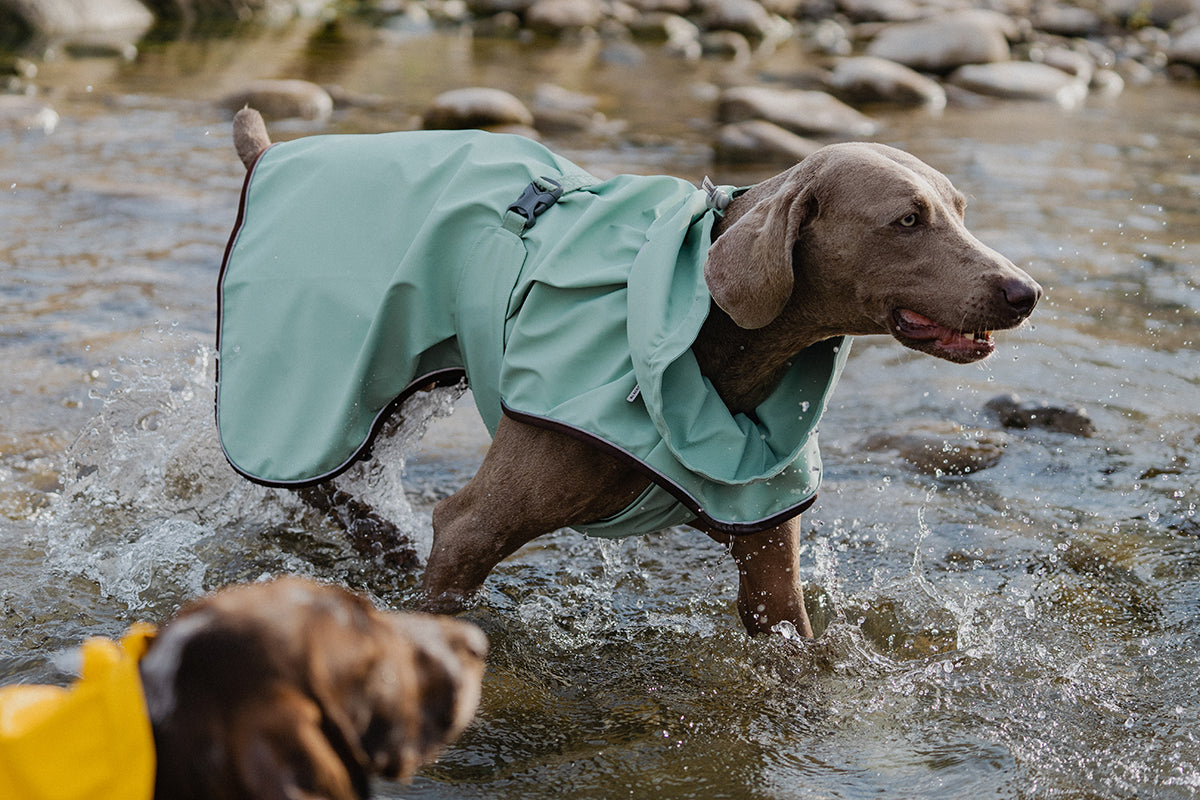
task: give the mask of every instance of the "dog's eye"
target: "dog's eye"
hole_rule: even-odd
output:
[[[897,220],[896,224],[904,228],[913,228],[919,223],[920,219],[919,215],[915,211]]]

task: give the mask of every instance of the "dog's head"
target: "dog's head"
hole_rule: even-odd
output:
[[[487,644],[482,632],[470,624],[447,618],[381,612],[357,595],[335,587],[291,578],[227,589],[196,602],[165,627],[142,661],[142,677],[158,752],[157,797],[181,798],[316,796],[347,799],[366,796],[370,774],[403,780],[437,755],[469,722],[477,706]]]
[[[965,198],[944,175],[903,151],[877,144],[851,143],[827,146],[788,171],[758,186],[734,202],[709,255],[705,276],[715,303],[743,328],[761,328],[792,315],[830,335],[889,333],[904,345],[954,362],[965,363],[987,357],[995,348],[992,331],[1016,327],[1029,316],[1041,295],[1041,287],[1027,274],[973,236],[964,225]]]

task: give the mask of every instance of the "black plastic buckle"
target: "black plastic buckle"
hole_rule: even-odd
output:
[[[519,213],[525,220],[524,228],[528,229],[534,225],[537,217],[556,202],[561,196],[563,192],[561,184],[551,179],[543,177],[539,180],[554,187],[548,190],[542,188],[537,181],[531,182],[525,189],[517,201],[508,207],[507,211]]]

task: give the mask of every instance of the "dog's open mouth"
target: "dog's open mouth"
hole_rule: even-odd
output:
[[[893,311],[891,329],[893,336],[905,346],[958,363],[966,363],[976,361],[986,357],[994,351],[995,343],[991,331],[963,332],[941,325],[922,315],[907,309],[900,308]]]

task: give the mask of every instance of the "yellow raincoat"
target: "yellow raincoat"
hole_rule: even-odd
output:
[[[119,644],[105,638],[91,638],[81,646],[82,666],[80,677],[68,688],[44,685],[15,685],[0,688],[0,798],[7,800],[149,800],[153,797],[155,768],[154,742],[138,671],[138,662],[154,633],[153,626],[141,623],[133,625]]]

